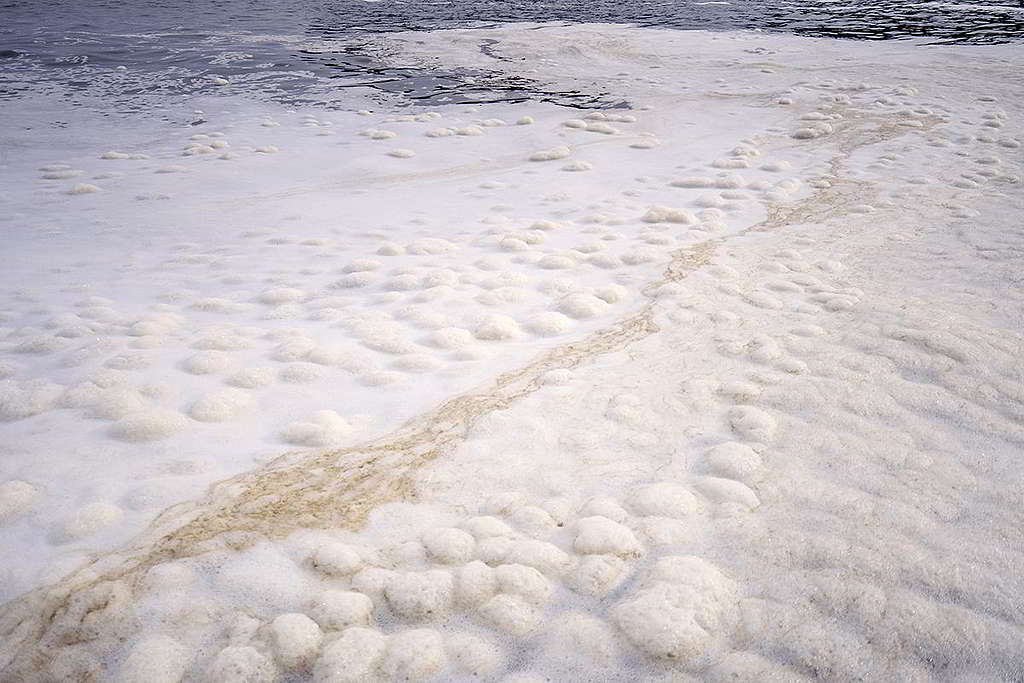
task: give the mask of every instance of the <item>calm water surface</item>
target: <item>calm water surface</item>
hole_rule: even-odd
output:
[[[144,111],[196,93],[215,92],[214,76],[230,79],[230,90],[292,104],[329,103],[349,87],[367,87],[403,95],[408,103],[512,101],[534,97],[579,107],[615,106],[601,93],[552,93],[526,81],[497,80],[490,74],[388,68],[376,61],[360,39],[374,33],[469,26],[478,27],[518,21],[610,22],[688,29],[753,29],[862,40],[917,38],[936,43],[1024,43],[1024,1],[978,2],[898,2],[890,0],[771,2],[752,0],[655,0],[519,1],[381,0],[373,3],[360,0],[178,0],[143,2],[136,0],[0,0],[0,105],[33,90],[60,89],[71,106],[99,98],[114,111]]]

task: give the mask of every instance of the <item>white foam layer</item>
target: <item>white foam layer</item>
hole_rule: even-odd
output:
[[[541,104],[441,108],[430,115],[279,110],[221,98],[206,133],[128,122],[117,134],[81,113],[81,142],[54,160],[54,137],[27,140],[25,157],[0,171],[15,200],[4,234],[15,252],[0,299],[0,548],[23,561],[3,567],[6,598],[59,579],[95,553],[100,558],[69,581],[8,604],[0,615],[0,666],[22,678],[160,680],[930,680],[1013,680],[1021,659],[1018,505],[1022,403],[1019,264],[1021,101],[994,86],[1019,57],[1000,48],[942,50],[752,35],[550,26],[381,37],[396,63],[435,56],[453,67],[522,70],[558,88],[595,83],[630,100],[631,109],[580,114]],[[484,38],[517,59],[495,62],[477,48]],[[106,555],[162,514],[158,530]],[[922,79],[922,68],[967,78]]]

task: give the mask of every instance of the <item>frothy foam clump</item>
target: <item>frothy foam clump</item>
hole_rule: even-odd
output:
[[[526,329],[535,334],[542,336],[556,336],[568,332],[572,326],[572,322],[570,318],[562,313],[551,311],[536,314],[530,317],[525,323]]]
[[[570,149],[566,146],[558,146],[549,149],[537,151],[530,155],[529,160],[532,161],[549,161],[567,158],[571,154]]]
[[[634,645],[651,656],[692,665],[702,659],[708,661],[711,655],[722,648],[731,630],[731,619],[736,600],[735,586],[712,565],[699,557],[665,557],[657,562],[640,590],[613,609],[613,618],[616,624]]]
[[[282,439],[288,443],[304,446],[319,447],[337,445],[344,442],[357,428],[346,418],[331,410],[324,410],[316,412],[309,422],[294,422],[287,425],[281,434]]]
[[[2,525],[27,511],[38,498],[40,494],[39,490],[30,483],[19,480],[9,480],[0,485],[0,525]]]
[[[189,414],[193,419],[204,422],[220,422],[234,419],[246,410],[250,408],[253,402],[249,393],[239,389],[224,389],[204,396],[198,400],[190,407]]]
[[[134,442],[144,442],[165,439],[186,429],[189,423],[188,419],[180,413],[164,409],[152,409],[130,414],[120,419],[111,426],[108,431],[110,436],[121,441]]]

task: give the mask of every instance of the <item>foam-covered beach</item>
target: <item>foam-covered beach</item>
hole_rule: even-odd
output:
[[[576,109],[533,98],[517,103],[408,107],[352,89],[348,106],[327,108],[256,101],[226,89],[141,116],[108,116],[65,104],[66,93],[53,86],[4,103],[0,333],[0,681],[262,682],[281,681],[1016,681],[1024,677],[1024,498],[1024,183],[1024,55],[1018,46],[940,46],[596,25],[515,24],[502,27],[379,35],[376,57],[389,65],[495,72],[558,92],[590,93],[620,106]]]

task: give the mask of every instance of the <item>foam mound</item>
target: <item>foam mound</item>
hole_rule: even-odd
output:
[[[185,416],[178,412],[162,409],[152,409],[127,415],[111,425],[108,431],[110,436],[121,441],[134,442],[145,442],[165,439],[186,429],[189,423]]]
[[[281,438],[288,443],[301,446],[320,447],[342,444],[356,429],[350,421],[334,411],[328,410],[323,410],[316,413],[309,422],[292,422],[281,431]]]
[[[730,613],[736,601],[733,584],[712,565],[699,558],[688,556],[663,558],[656,563],[643,587],[612,610],[615,623],[635,646],[652,657],[675,661],[691,666],[712,655],[730,633]]]
[[[233,419],[252,405],[252,399],[248,393],[239,389],[224,389],[204,396],[198,400],[190,407],[189,414],[193,419],[205,422],[220,422]]]
[[[0,485],[0,525],[5,523],[26,512],[40,495],[40,491],[30,483],[19,480],[9,480]]]

